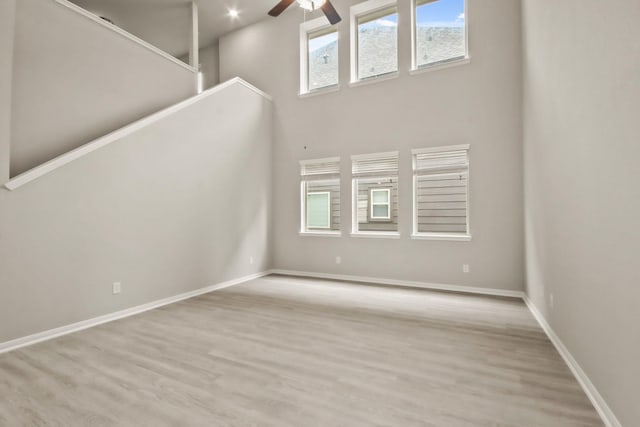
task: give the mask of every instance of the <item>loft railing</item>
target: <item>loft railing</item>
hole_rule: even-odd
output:
[[[186,108],[193,104],[235,84],[239,84],[249,89],[270,101],[273,101],[269,95],[252,85],[238,77],[235,77],[186,100],[173,105],[130,124],[68,152],[23,173],[9,180],[3,185],[9,190],[14,190],[59,168],[73,161],[93,152],[122,138]]]
[[[147,42],[119,27],[71,2],[66,0],[54,0],[54,2],[73,11],[130,40],[142,46],[160,56],[180,66],[185,68],[194,73],[198,72],[197,68],[182,61],[159,48]],[[197,23],[197,11],[194,15]]]

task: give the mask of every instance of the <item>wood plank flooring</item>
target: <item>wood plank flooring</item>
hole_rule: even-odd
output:
[[[565,364],[521,301],[488,297],[277,276],[270,276],[5,354],[0,355],[0,426],[342,426],[346,427],[375,426],[602,426],[599,417]]]

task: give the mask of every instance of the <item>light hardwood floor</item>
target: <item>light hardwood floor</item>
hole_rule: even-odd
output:
[[[603,426],[595,411],[563,361],[521,301],[479,296],[276,276],[270,276],[12,352],[0,356],[0,426],[81,426],[104,425],[141,426],[403,426]]]

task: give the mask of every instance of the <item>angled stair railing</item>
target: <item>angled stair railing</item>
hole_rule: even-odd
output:
[[[16,2],[11,107],[11,133],[10,156],[2,160],[9,163],[9,177],[13,178],[45,162],[79,147],[85,143],[176,103],[194,96],[197,92],[197,70],[156,47],[66,0],[30,0]]]
[[[127,125],[55,158],[14,177],[4,184],[5,188],[12,191],[57,169],[67,164],[83,157],[99,149],[117,141],[135,132],[174,114],[233,85],[242,85],[272,102],[272,97],[239,77],[235,77],[194,96]]]

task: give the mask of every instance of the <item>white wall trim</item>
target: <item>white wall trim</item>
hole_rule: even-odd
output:
[[[191,291],[122,310],[112,313],[85,320],[67,325],[8,341],[0,344],[0,354],[72,333],[87,329],[105,323],[142,313],[156,308],[191,298],[207,293],[232,286],[252,280],[268,275],[271,271],[266,271],[257,273],[226,281]]]
[[[202,100],[226,88],[235,84],[240,84],[272,102],[271,97],[262,91],[238,77],[235,77],[201,93],[141,119],[94,140],[27,171],[9,180],[3,185],[10,190],[14,190],[65,165],[116,141],[173,114],[182,110],[193,104]]]
[[[103,26],[138,44],[178,65],[194,73],[197,73],[197,69],[179,60],[173,56],[153,45],[141,39],[117,26],[106,21],[105,20],[81,7],[66,0],[53,0],[57,3]]]
[[[363,283],[410,287],[434,290],[438,290],[476,294],[517,298],[523,299],[525,292],[519,291],[456,285],[423,282],[400,280],[385,278],[368,277],[352,275],[333,274],[313,272],[298,271],[279,269],[273,269],[270,274],[276,274],[290,276],[306,277],[354,282]]]
[[[523,297],[524,301],[534,317],[540,325],[574,375],[578,382],[600,416],[602,420],[607,427],[623,427],[587,375],[575,359],[561,340],[556,334],[541,313],[525,293]]]

